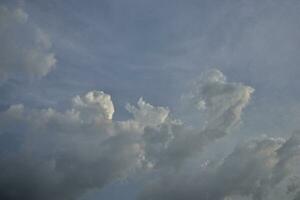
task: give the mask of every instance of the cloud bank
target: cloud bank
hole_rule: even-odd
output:
[[[197,166],[186,166],[178,170],[164,170],[158,179],[152,182],[147,186],[142,194],[140,199],[175,200],[192,199],[251,199],[255,200],[270,199],[297,199],[297,195],[294,191],[299,191],[299,187],[294,185],[293,191],[288,192],[288,185],[293,184],[293,180],[296,171],[292,171],[292,165],[297,166],[294,160],[299,160],[300,152],[300,147],[299,134],[297,134],[286,140],[279,138],[272,138],[266,137],[252,140],[244,144],[238,145],[230,155],[218,162],[205,162],[201,165]]]
[[[0,114],[0,199],[28,199],[32,200],[45,199],[76,199],[90,189],[101,188],[110,183],[131,176],[142,176],[139,172],[154,174],[143,181],[144,188],[140,195],[140,199],[170,200],[197,199],[217,200],[222,199],[240,199],[245,198],[258,200],[271,198],[279,188],[286,194],[285,199],[296,199],[299,194],[298,178],[295,172],[300,143],[299,134],[295,134],[289,139],[264,137],[252,140],[239,145],[225,157],[219,160],[203,160],[201,156],[205,148],[222,138],[230,136],[231,130],[239,124],[243,110],[250,100],[253,89],[240,83],[228,82],[223,74],[217,70],[210,70],[198,78],[189,92],[183,95],[187,105],[203,115],[196,124],[191,125],[186,121],[174,116],[169,108],[151,105],[141,98],[137,101],[137,106],[129,104],[125,107],[132,115],[131,119],[120,121],[115,120],[113,116],[115,109],[110,95],[100,91],[91,91],[85,94],[74,96],[67,110],[61,111],[53,108],[43,109],[32,109],[20,104],[11,106]],[[200,122],[205,118],[205,123]]]
[[[31,21],[28,14],[20,7],[14,8],[10,8],[0,5],[0,41],[1,45],[0,50],[0,80],[3,81],[9,79],[27,79],[40,78],[46,75],[55,67],[56,59],[54,55],[50,50],[52,44],[47,34]]]
[[[101,187],[114,179],[123,177],[137,166],[140,161],[141,150],[136,137],[138,130],[131,129],[130,131],[125,128],[122,123],[112,121],[113,105],[110,100],[110,96],[102,92],[92,91],[83,96],[78,96],[74,98],[70,109],[64,112],[60,112],[50,108],[43,110],[27,109],[22,105],[14,105],[1,114],[1,161],[0,165],[2,170],[1,174],[0,189],[0,199],[73,199],[87,189]],[[6,141],[11,141],[12,147],[7,147]]]

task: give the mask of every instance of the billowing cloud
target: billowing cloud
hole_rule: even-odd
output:
[[[147,151],[151,149],[160,157],[156,158],[152,158],[152,160],[157,160],[158,163],[165,165],[177,166],[183,163],[187,159],[198,153],[207,145],[218,139],[223,137],[230,133],[230,130],[238,124],[240,120],[243,108],[247,105],[254,89],[239,83],[228,82],[223,74],[217,70],[211,70],[202,74],[198,80],[194,81],[194,87],[182,97],[184,101],[195,110],[198,108],[203,112],[196,111],[205,116],[204,123],[200,121],[202,119],[192,119],[196,122],[191,125],[193,126],[186,126],[175,121],[166,123],[158,129],[146,129],[145,134],[145,140],[150,139],[151,141],[146,142]],[[156,138],[160,136],[160,139],[155,139],[156,142],[152,142],[153,138]],[[202,123],[202,127],[197,126]],[[159,149],[158,146],[165,147]],[[160,149],[161,149],[161,152],[156,152]],[[190,113],[195,111],[189,110]],[[148,152],[151,156],[151,151]]]
[[[96,117],[103,117],[110,120],[112,119],[114,112],[114,108],[113,104],[111,100],[111,96],[101,91],[90,91],[84,96],[83,97],[77,96],[73,99],[73,105],[76,110],[78,110],[81,115],[85,115],[81,117],[87,119],[91,117],[94,119]]]
[[[47,74],[55,67],[56,59],[54,55],[50,50],[51,46],[51,42],[47,34],[31,21],[29,15],[20,7],[14,8],[10,8],[0,5],[0,41],[1,45],[0,50],[0,80],[4,80],[12,78],[25,79],[39,78],[44,76]]]
[[[126,109],[133,115],[134,119],[144,126],[156,126],[161,124],[165,122],[169,114],[169,109],[162,107],[155,107],[150,104],[146,102],[141,98],[140,97],[137,104],[138,108],[135,107],[135,106],[128,104],[126,105]]]
[[[228,157],[218,162],[205,162],[201,165],[197,166],[186,166],[177,171],[164,171],[157,180],[150,182],[141,195],[141,199],[171,200],[196,199],[218,200],[225,199],[251,199],[255,200],[270,199],[297,199],[295,191],[291,194],[286,193],[287,190],[285,182],[289,182],[295,173],[292,169],[293,160],[299,159],[300,153],[300,146],[299,139],[299,134],[297,134],[287,140],[280,138],[265,137],[249,141],[238,146],[234,150]],[[294,190],[299,191],[299,187],[294,185]],[[280,196],[276,196],[277,191],[281,192]]]
[[[193,81],[191,91],[182,97],[186,104],[195,110],[196,109],[203,111],[206,116],[206,129],[214,129],[217,127],[225,131],[235,126],[240,120],[241,115],[243,108],[247,105],[254,90],[251,86],[246,86],[241,83],[228,82],[222,72],[218,70],[215,69],[204,72],[198,79]]]
[[[73,199],[86,190],[94,188],[100,188],[104,185],[112,180],[126,176],[129,172],[138,166],[141,159],[141,155],[142,151],[138,142],[138,138],[135,130],[128,131],[121,123],[112,121],[113,105],[108,94],[98,91],[91,91],[85,95],[75,97],[70,109],[64,112],[60,112],[50,108],[41,110],[28,109],[21,105],[14,105],[4,112],[0,113],[0,128],[1,146],[0,151],[1,157],[0,166],[1,170],[0,175],[0,198],[3,199]]]
[[[140,194],[141,199],[169,200],[198,199],[216,200],[220,199],[250,199],[257,200],[277,198],[276,191],[282,191],[285,199],[297,198],[300,192],[299,187],[299,179],[295,167],[300,154],[300,145],[299,134],[294,134],[290,139],[263,137],[239,144],[234,150],[221,159],[203,159],[202,155],[206,147],[213,145],[218,139],[229,136],[232,129],[239,124],[243,110],[250,100],[253,89],[240,83],[228,82],[223,74],[215,69],[202,74],[199,79],[194,82],[194,87],[183,96],[187,105],[194,107],[202,116],[197,124],[178,119],[166,107],[154,106],[140,98],[136,106],[129,104],[125,107],[133,117],[123,121],[117,121],[112,117],[115,111],[111,96],[101,91],[91,91],[83,95],[74,96],[67,110],[60,111],[53,108],[43,109],[30,109],[23,105],[11,105],[7,110],[0,112],[0,199],[28,199],[32,200],[45,199],[76,199],[90,189],[101,188],[112,182],[132,175],[137,176],[140,171],[151,173],[151,177],[147,177],[144,183],[145,187]],[[205,118],[205,123],[200,122]]]
[[[217,70],[212,70],[203,74],[194,83],[194,87],[183,98],[190,107],[199,108],[206,121],[200,129],[197,123],[194,127],[171,123],[165,124],[159,128],[146,129],[144,134],[146,158],[150,158],[151,163],[156,173],[148,183],[141,194],[140,199],[170,200],[199,199],[216,200],[221,199],[231,200],[251,199],[255,200],[270,199],[291,199],[296,198],[299,187],[297,182],[290,182],[293,178],[299,176],[299,170],[295,170],[298,164],[295,160],[299,160],[300,150],[299,134],[295,134],[290,138],[286,140],[282,138],[264,137],[252,140],[248,142],[239,144],[227,157],[217,160],[204,158],[201,154],[204,147],[209,146],[218,139],[227,136],[231,129],[239,123],[243,109],[249,102],[253,89],[240,83],[234,83],[228,82],[223,74]],[[287,194],[288,188],[292,191]]]

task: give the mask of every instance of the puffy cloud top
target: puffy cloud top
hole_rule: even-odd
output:
[[[111,100],[111,96],[107,94],[106,94],[102,91],[91,91],[89,92],[83,96],[76,96],[73,100],[73,105],[76,110],[80,111],[81,114],[85,116],[85,118],[96,118],[101,116],[105,118],[110,120],[113,118],[114,110],[114,106]]]
[[[145,102],[142,98],[140,98],[137,104],[138,108],[135,107],[135,106],[128,104],[126,105],[126,109],[131,113],[132,113],[135,120],[141,124],[145,126],[156,126],[160,124],[164,123],[167,118],[169,114],[169,110],[168,108],[160,107],[155,107],[150,104]]]
[[[241,114],[243,109],[248,103],[254,90],[252,87],[246,86],[240,83],[228,82],[223,74],[218,70],[209,70],[201,75],[198,79],[193,82],[192,90],[188,93],[183,96],[183,99],[189,103],[192,108],[200,110],[204,110],[207,117],[208,124],[206,125],[208,129],[219,127],[224,130],[232,128],[240,121]]]

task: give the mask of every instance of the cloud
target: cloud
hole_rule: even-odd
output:
[[[160,107],[155,107],[150,104],[146,102],[141,98],[140,98],[137,103],[138,108],[135,107],[135,106],[128,104],[126,106],[127,111],[131,113],[133,115],[134,119],[135,120],[144,126],[156,126],[161,124],[165,122],[168,117],[169,113],[170,112],[168,108]]]
[[[14,8],[9,8],[0,4],[0,41],[1,45],[0,50],[0,79],[2,81],[13,78],[24,79],[40,78],[46,75],[55,67],[56,59],[54,55],[50,50],[52,44],[47,34],[31,21],[28,14],[20,7]]]
[[[223,74],[217,70],[209,70],[201,75],[199,79],[194,82],[192,89],[185,94],[182,98],[191,109],[187,109],[189,114],[196,111],[204,116],[205,123],[201,122],[201,119],[193,119],[193,122],[191,126],[179,122],[178,120],[166,122],[160,129],[155,128],[153,129],[149,128],[145,130],[146,152],[151,158],[151,160],[157,162],[158,165],[164,165],[176,167],[182,164],[187,159],[202,151],[203,147],[210,144],[218,139],[228,135],[233,127],[235,127],[240,121],[242,111],[248,103],[254,90],[253,88],[244,85],[240,83],[236,83],[228,82]],[[153,158],[151,151],[159,157]],[[203,123],[202,127],[198,125]],[[201,104],[201,108],[199,108],[199,104]],[[160,148],[161,152],[157,152]],[[201,111],[197,110],[198,107]]]
[[[298,184],[291,184],[291,178],[299,175],[299,170],[295,170],[299,164],[295,160],[299,160],[300,146],[299,134],[295,134],[290,138],[286,140],[282,138],[264,137],[253,139],[248,142],[240,143],[228,156],[217,159],[211,156],[207,158],[202,154],[205,148],[211,146],[219,139],[228,135],[232,129],[239,124],[243,110],[248,103],[254,89],[239,83],[228,82],[223,74],[217,70],[212,70],[204,73],[194,83],[194,87],[182,99],[186,101],[186,105],[199,110],[204,117],[205,121],[202,126],[195,125],[189,126],[182,124],[166,123],[159,127],[146,129],[144,135],[145,155],[150,161],[155,172],[152,179],[146,181],[145,189],[140,195],[140,199],[168,200],[199,199],[215,200],[222,199],[251,199],[255,200],[270,199],[294,199],[299,189]],[[293,188],[293,192],[287,193],[288,188]]]
[[[197,79],[193,81],[191,91],[181,97],[193,110],[197,109],[201,111],[205,109],[206,119],[206,128],[208,129],[218,127],[226,131],[227,130],[233,127],[240,121],[241,115],[243,108],[247,105],[254,90],[252,87],[244,85],[240,83],[228,82],[222,72],[218,70],[214,69],[213,70],[209,70],[204,73]]]
[[[247,85],[227,81],[225,76],[219,70],[211,70],[204,73],[195,81],[193,86],[183,97],[186,105],[195,110],[187,109],[188,112],[198,112],[202,117],[196,119],[200,123],[190,123],[185,120],[177,119],[167,107],[154,106],[140,98],[136,105],[127,104],[126,108],[133,118],[121,121],[115,120],[113,116],[115,109],[110,95],[103,92],[94,90],[82,95],[75,96],[66,110],[60,111],[52,108],[44,109],[31,109],[21,104],[17,105],[11,105],[7,110],[0,112],[0,199],[28,199],[32,200],[43,199],[77,199],[90,189],[101,188],[110,183],[132,175],[135,177],[149,173],[143,181],[144,187],[140,194],[140,199],[168,200],[195,199],[203,198],[208,200],[229,199],[241,199],[266,200],[280,198],[276,192],[281,191],[281,198],[288,199],[298,198],[300,192],[298,180],[297,161],[300,155],[300,139],[297,133],[287,139],[269,137],[265,136],[238,144],[233,150],[221,158],[209,157],[204,156],[206,148],[215,145],[219,139],[230,136],[231,130],[239,124],[243,110],[250,101],[253,89]]]
[[[177,171],[165,171],[155,180],[149,184],[141,195],[140,199],[154,199],[158,200],[162,199],[166,200],[170,199],[174,200],[189,199],[205,199],[209,200],[228,199],[251,199],[255,200],[270,199],[294,199],[297,194],[290,195],[286,194],[287,188],[281,188],[285,180],[287,183],[295,172],[291,171],[292,160],[300,157],[300,146],[299,139],[295,140],[295,138],[299,138],[299,134],[297,134],[287,140],[280,138],[276,138],[266,137],[255,139],[237,146],[231,154],[222,160],[217,162],[206,162],[198,166],[186,166]],[[279,189],[281,196],[274,195]],[[299,190],[299,186],[296,190]]]
[[[7,110],[0,114],[0,125],[1,129],[0,134],[1,140],[0,151],[1,157],[0,166],[1,170],[0,175],[0,198],[3,199],[74,199],[88,189],[99,188],[112,181],[126,176],[140,164],[142,151],[139,144],[138,129],[132,129],[128,130],[123,124],[112,120],[112,115],[114,111],[110,96],[100,91],[90,91],[86,95],[74,97],[70,109],[60,112],[51,108],[39,110],[26,108],[22,105],[13,105]]]
[[[84,96],[83,97],[77,96],[73,99],[73,105],[75,109],[79,111],[81,115],[85,115],[81,117],[86,119],[91,117],[95,118],[100,116],[110,120],[112,119],[114,112],[114,108],[113,104],[111,100],[111,96],[101,91],[90,91]]]

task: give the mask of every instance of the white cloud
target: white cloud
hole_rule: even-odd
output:
[[[5,145],[5,140],[9,140],[13,143],[6,145],[14,145],[13,149],[1,147],[0,152],[2,158],[0,165],[2,170],[0,184],[0,195],[1,199],[58,199],[75,198],[84,191],[91,188],[100,187],[114,179],[125,176],[138,165],[141,152],[136,138],[134,132],[129,132],[111,120],[113,112],[113,105],[110,99],[110,96],[102,92],[93,91],[81,96],[74,97],[72,107],[64,112],[60,112],[53,109],[34,110],[25,108],[23,105],[17,105],[11,106],[7,111],[0,113],[0,125],[1,146]]]
[[[0,113],[0,154],[1,158],[0,165],[2,170],[0,174],[0,199],[11,199],[75,199],[89,189],[100,188],[114,180],[125,177],[134,170],[142,166],[145,158],[141,140],[144,129],[148,125],[152,127],[158,126],[166,120],[169,111],[165,108],[152,106],[140,99],[138,103],[139,108],[131,107],[134,112],[134,118],[127,121],[113,121],[114,107],[110,96],[101,91],[91,91],[84,95],[74,97],[68,110],[61,112],[51,108],[45,109],[29,109],[22,105],[13,105],[5,111]],[[162,117],[157,122],[155,117]]]
[[[110,120],[113,118],[114,111],[114,107],[112,102],[111,100],[111,96],[101,91],[90,91],[84,96],[83,97],[77,96],[73,99],[73,105],[75,109],[76,110],[80,111],[80,114],[84,116],[81,117],[87,119],[91,117],[94,119],[94,118],[103,117]]]
[[[1,45],[0,50],[0,80],[6,80],[12,78],[24,79],[40,78],[46,75],[55,67],[56,59],[54,55],[50,50],[51,46],[51,42],[46,33],[41,30],[38,26],[31,22],[28,14],[20,7],[14,8],[10,8],[0,5],[0,41]]]
[[[207,123],[206,124],[207,129],[218,127],[226,131],[227,130],[233,127],[240,121],[241,115],[243,108],[247,105],[254,90],[252,87],[246,86],[240,83],[228,82],[223,74],[218,70],[209,70],[201,75],[197,80],[193,81],[192,89],[189,93],[185,94],[182,98],[193,110],[197,109],[205,111]]]
[[[239,123],[242,111],[249,102],[253,89],[240,83],[229,83],[220,71],[213,70],[203,74],[195,83],[189,94],[184,97],[188,104],[197,108],[198,102],[203,102],[204,110],[198,110],[205,118],[206,123],[202,128],[197,124],[189,124],[174,118],[168,108],[151,105],[140,98],[136,106],[128,104],[126,108],[134,117],[124,121],[117,121],[113,119],[114,107],[111,96],[101,91],[91,91],[83,95],[78,95],[72,99],[69,109],[63,111],[59,111],[52,108],[44,109],[30,109],[23,105],[12,105],[6,111],[0,112],[0,199],[75,199],[90,189],[101,188],[112,182],[144,169],[151,172],[151,177],[146,177],[144,190],[140,195],[141,199],[169,200],[198,199],[202,197],[209,200],[228,199],[251,199],[255,200],[281,198],[291,199],[299,195],[299,185],[297,181],[297,166],[296,161],[300,154],[300,140],[297,134],[286,140],[282,138],[263,137],[239,144],[233,151],[226,154],[220,159],[203,159],[202,155],[204,148],[213,145],[218,139],[228,136],[232,128]],[[283,193],[279,198],[278,191]]]
[[[203,102],[203,106],[200,111],[206,121],[202,128],[193,123],[194,127],[169,123],[152,129],[146,129],[144,134],[145,150],[146,159],[149,159],[155,171],[153,178],[149,181],[139,199],[172,200],[196,199],[203,198],[208,200],[229,199],[251,199],[255,200],[270,199],[293,199],[299,189],[297,185],[293,193],[285,194],[291,177],[299,175],[299,170],[291,170],[298,167],[294,162],[294,158],[299,158],[300,148],[299,135],[295,135],[287,140],[280,138],[264,137],[239,144],[229,156],[215,160],[206,160],[201,154],[204,147],[214,144],[217,139],[227,136],[231,129],[239,123],[243,109],[249,102],[253,89],[240,83],[232,83],[227,81],[225,77],[220,71],[214,70],[203,73],[199,80],[195,80],[193,90],[182,98],[196,110],[198,102]],[[278,195],[279,191],[283,194]]]
[[[286,182],[290,182],[296,172],[291,170],[292,159],[299,158],[300,152],[300,145],[299,140],[294,139],[300,135],[296,135],[286,140],[279,138],[271,138],[266,137],[253,140],[241,144],[226,158],[217,162],[209,162],[205,165],[193,166],[186,166],[176,170],[166,170],[154,181],[148,181],[151,183],[145,189],[140,199],[154,199],[158,200],[162,199],[166,200],[170,199],[175,200],[191,199],[190,200],[202,198],[209,200],[228,199],[251,199],[255,200],[270,199],[294,199],[296,192],[292,194],[287,194],[287,188],[282,188]],[[283,194],[279,196],[274,195],[279,191]],[[293,151],[284,151],[287,147]],[[299,187],[298,188],[294,191],[299,191]]]
[[[137,104],[138,108],[135,107],[135,106],[128,104],[127,103],[126,108],[133,116],[135,121],[144,126],[156,126],[161,124],[165,122],[170,112],[168,108],[160,107],[155,107],[150,104],[146,102],[141,98],[140,97]]]
[[[183,96],[183,100],[187,102],[187,104],[193,108],[188,114],[195,111],[199,102],[204,102],[205,110],[199,113],[205,116],[205,122],[203,128],[197,125],[202,123],[200,119],[196,119],[192,126],[170,122],[165,124],[158,129],[147,129],[146,138],[155,138],[159,136],[166,139],[156,139],[156,143],[149,141],[146,144],[146,152],[151,158],[151,160],[156,160],[158,165],[163,165],[177,167],[185,162],[185,160],[201,152],[204,146],[208,145],[216,140],[225,136],[239,123],[242,111],[249,102],[253,89],[240,83],[234,83],[228,82],[223,74],[217,70],[211,70],[201,75],[199,79],[194,82],[194,87],[188,93]],[[158,156],[157,158],[153,158],[152,152]],[[160,149],[160,152],[156,152]]]

